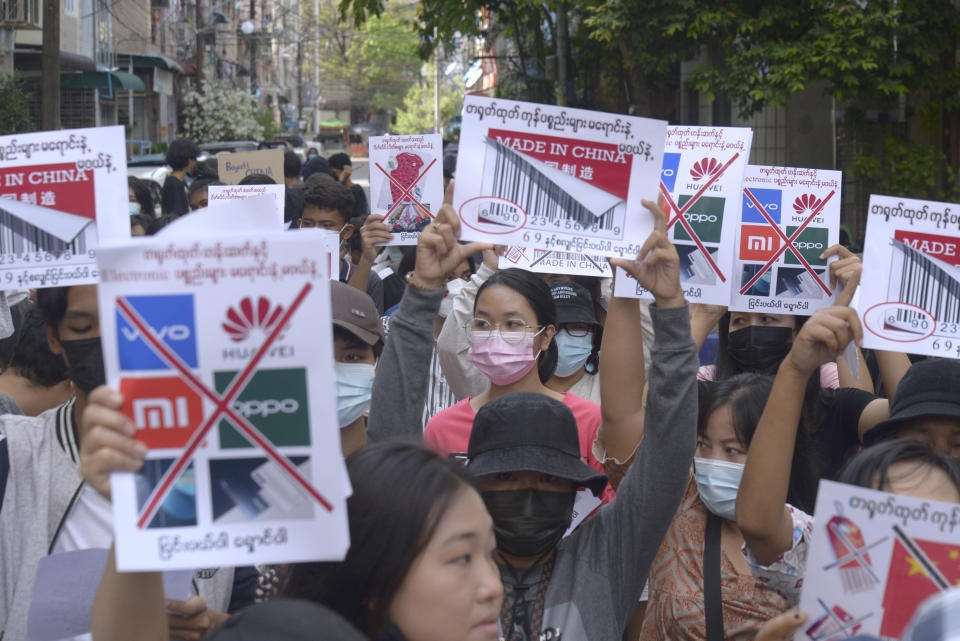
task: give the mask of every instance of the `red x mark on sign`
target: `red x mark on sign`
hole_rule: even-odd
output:
[[[436,162],[435,157],[409,186],[405,187],[385,170],[379,163],[375,163],[377,168],[386,176],[388,180],[402,192],[394,204],[384,217],[385,222],[395,210],[406,200],[412,201],[419,210],[430,219],[434,218],[426,207],[411,195],[412,190],[428,171]]]
[[[258,446],[329,512],[334,508],[300,473],[295,466],[272,445],[261,432],[233,410],[231,404],[247,385],[257,365],[269,349],[291,317],[312,289],[312,285],[307,283],[274,326],[264,343],[255,353],[248,364],[233,380],[223,395],[219,396],[207,387],[157,335],[125,298],[117,298],[117,307],[159,356],[179,372],[186,383],[198,393],[205,396],[216,405],[215,410],[191,436],[179,458],[171,465],[149,497],[137,523],[138,528],[143,528],[150,522],[182,471],[189,463],[200,444],[223,414],[241,431]]]
[[[713,175],[681,208],[677,206],[663,182],[660,183],[660,190],[668,204],[678,214],[667,223],[668,230],[679,221],[705,257],[722,282],[726,281],[725,277],[713,259],[710,253],[703,244],[688,221],[684,218],[684,214],[695,204],[712,184],[721,177],[724,173],[739,156],[739,151]]]
[[[792,244],[807,226],[822,210],[826,204],[835,193],[834,189],[824,198],[789,239],[748,188],[744,188],[744,193],[784,242],[784,243],[746,285],[741,288],[740,294],[743,294],[753,286],[779,257],[783,253],[789,248],[793,254],[823,289],[829,297],[832,293],[829,288],[825,285],[799,251]]]

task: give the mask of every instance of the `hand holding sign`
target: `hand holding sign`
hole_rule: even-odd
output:
[[[627,259],[610,259],[611,265],[622,268],[628,272],[644,287],[654,295],[658,307],[664,308],[684,306],[685,300],[680,281],[679,257],[676,249],[667,237],[667,225],[666,216],[662,208],[663,201],[662,196],[658,204],[645,200],[641,202],[653,214],[655,221],[654,229],[642,247],[635,260]]]
[[[392,238],[390,227],[382,222],[384,217],[381,215],[371,214],[361,228],[362,249],[364,258],[372,262],[374,261],[381,250],[381,246],[389,243]]]
[[[849,278],[855,275],[859,278],[859,275],[862,270],[862,260],[847,248],[839,244],[835,244],[830,247],[821,254],[821,259],[827,259],[832,256],[838,256],[839,259],[831,263],[829,268],[830,274],[830,283],[832,288],[837,286],[838,282],[844,288]]]
[[[863,331],[856,311],[848,306],[859,283],[859,270],[849,278],[844,289],[837,299],[838,305],[818,310],[802,327],[793,342],[791,350],[784,361],[785,365],[805,376],[811,375],[819,366],[836,360],[850,342],[854,341],[858,346],[862,343]]]
[[[120,471],[137,471],[141,469],[147,450],[146,445],[134,439],[135,427],[120,410],[124,397],[117,391],[106,386],[100,386],[92,392],[80,419],[80,431],[82,435],[80,449],[80,471],[84,481],[105,497],[110,500],[110,473]]]

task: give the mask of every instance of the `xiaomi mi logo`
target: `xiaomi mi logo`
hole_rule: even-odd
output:
[[[181,448],[186,444],[193,432],[202,422],[203,405],[200,396],[178,377],[163,377],[159,378],[121,379],[120,390],[126,401],[121,411],[136,425],[136,438],[152,449]]]
[[[781,246],[780,237],[773,228],[768,225],[742,225],[740,233],[740,260],[757,261],[767,262]]]

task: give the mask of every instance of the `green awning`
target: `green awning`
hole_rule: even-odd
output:
[[[133,68],[138,69],[158,68],[176,73],[183,74],[185,69],[176,61],[166,56],[155,54],[146,54],[123,52],[117,52],[117,66],[121,69],[129,69],[131,58]]]
[[[133,91],[141,92],[145,91],[145,86],[138,76],[126,72],[116,71],[111,72],[101,71],[89,71],[78,73],[61,73],[61,88],[92,88],[107,90],[112,86],[114,90]]]
[[[349,123],[347,123],[335,118],[334,118],[319,122],[319,127],[334,128],[340,128],[349,126]]]

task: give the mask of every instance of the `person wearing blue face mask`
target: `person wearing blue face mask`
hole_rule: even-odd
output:
[[[598,375],[599,339],[602,328],[596,317],[593,300],[588,290],[578,283],[566,280],[551,282],[551,293],[556,306],[559,329],[555,337],[558,350],[558,362],[553,376],[546,385],[555,391],[568,392],[596,403],[600,404],[600,383]]]
[[[364,293],[338,281],[331,281],[331,295],[334,341],[334,367],[337,390],[337,409],[343,455],[346,457],[362,448],[366,442],[366,414],[370,406],[376,362],[383,348],[384,336],[383,327],[372,299]]]

